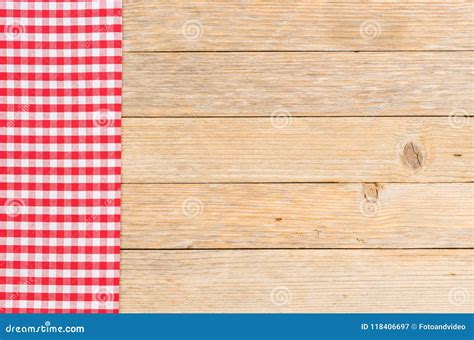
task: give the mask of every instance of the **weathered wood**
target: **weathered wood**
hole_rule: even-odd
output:
[[[172,184],[150,185],[124,185],[122,207],[122,248],[358,248],[396,248],[471,247],[474,243],[474,184],[371,184],[268,184],[178,185]]]
[[[457,121],[447,118],[294,118],[284,115],[280,117],[264,118],[149,119],[124,118],[123,163],[123,179],[125,183],[260,182],[448,182],[473,181],[474,150],[473,145],[474,127],[467,116]]]
[[[171,117],[228,116],[270,116],[281,111],[300,116],[390,116],[435,115],[448,116],[458,109],[472,113],[474,98],[472,94],[472,81],[474,77],[473,52],[445,53],[426,52],[401,53],[225,53],[127,54],[124,59],[126,72],[124,76],[124,116]]]
[[[423,312],[471,312],[474,308],[473,297],[473,250],[465,250],[240,250],[198,251],[187,250],[183,251],[123,251],[121,269],[121,312],[333,312]]]
[[[392,248],[473,248],[473,183],[439,183],[443,182],[474,182],[473,108],[472,83],[474,42],[473,1],[333,1],[221,0],[192,2],[188,1],[124,0],[124,117],[150,117],[123,119],[123,248],[171,250],[122,250],[121,273],[121,312],[473,312],[473,249],[396,249]],[[343,248],[337,249],[245,249],[241,248]],[[216,248],[204,250],[181,250],[172,248]],[[180,53],[139,53],[173,51]]]
[[[311,50],[335,51],[340,50],[449,50],[470,49],[474,47],[472,14],[474,10],[471,1],[385,1],[381,0],[371,1],[350,0],[336,1],[291,0],[287,1],[240,0],[172,1],[144,0],[130,0],[125,2],[124,21],[125,51],[173,51],[202,50],[211,51],[222,50],[226,51]]]

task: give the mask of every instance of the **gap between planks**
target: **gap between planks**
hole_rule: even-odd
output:
[[[353,116],[349,115],[345,116],[312,116],[292,115],[291,118],[344,118],[370,118],[374,119],[381,118],[440,118],[449,118],[451,115],[378,115],[375,117],[370,115],[366,116],[362,115],[358,116]],[[185,119],[218,118],[225,118],[229,119],[236,118],[264,118],[269,116],[264,114],[260,115],[238,116],[204,116],[194,117],[190,114],[189,116],[162,116],[156,117],[144,116],[126,115],[122,115],[122,118],[150,119]],[[474,117],[474,115],[470,114],[467,114],[462,117],[470,118]]]
[[[164,54],[169,53],[173,54],[184,53],[322,53],[326,54],[333,53],[358,53],[362,54],[367,53],[423,53],[447,53],[470,52],[474,52],[474,49],[443,50],[431,50],[427,49],[423,50],[364,50],[360,51],[354,50],[331,50],[327,51],[323,50],[307,50],[301,49],[303,50],[208,50],[167,50],[142,51],[138,50],[123,51],[124,55],[131,54]]]
[[[311,250],[320,251],[333,250],[337,251],[354,250],[423,250],[474,250],[474,247],[400,247],[402,248],[396,247],[372,248],[371,247],[359,248],[353,248],[349,247],[343,248],[325,248],[303,247],[296,248],[292,247],[279,247],[275,248],[120,248],[121,251],[135,251],[139,252],[156,251],[185,251],[183,252],[192,251],[259,251],[257,250],[266,251],[297,250]]]

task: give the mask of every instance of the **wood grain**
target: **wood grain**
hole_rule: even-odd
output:
[[[327,312],[450,312],[473,312],[473,250],[253,250],[187,251],[126,251],[122,252],[121,303],[121,312]]]
[[[232,116],[268,116],[280,110],[299,116],[387,116],[438,115],[447,116],[457,109],[472,113],[474,106],[472,83],[474,77],[473,52],[448,53],[423,52],[418,53],[218,53],[140,54],[127,54],[124,59],[126,72],[124,76],[124,116],[169,117]]]
[[[293,0],[287,1],[239,0],[210,0],[195,2],[185,1],[132,0],[125,3],[124,20],[124,45],[126,51],[227,51],[310,50],[337,51],[342,50],[451,50],[470,49],[474,47],[472,14],[473,10],[472,1],[362,1],[358,0],[332,1]]]
[[[472,1],[446,1],[342,0],[336,1],[222,0],[184,1],[132,0],[124,2],[124,93],[123,146],[123,193],[121,275],[121,312],[422,312],[473,312],[474,164],[473,90],[474,8]]]
[[[156,119],[124,119],[123,164],[123,179],[125,183],[264,182],[434,182],[473,181],[474,151],[473,147],[474,129],[469,118],[454,122],[447,118],[301,118],[281,117],[277,119],[256,118]]]
[[[288,184],[160,185],[123,185],[122,247],[127,248],[331,248],[394,248],[471,247],[474,242],[474,184]]]

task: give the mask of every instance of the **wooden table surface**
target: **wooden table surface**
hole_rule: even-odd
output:
[[[474,6],[472,1],[349,1],[208,0],[192,1],[124,0],[123,175],[121,288],[121,312],[474,312],[473,246],[474,242],[474,117]]]

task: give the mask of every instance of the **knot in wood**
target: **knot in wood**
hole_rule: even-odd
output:
[[[410,142],[405,145],[403,152],[403,159],[407,166],[414,170],[416,170],[422,167],[424,158],[421,150],[419,146],[412,142]]]

